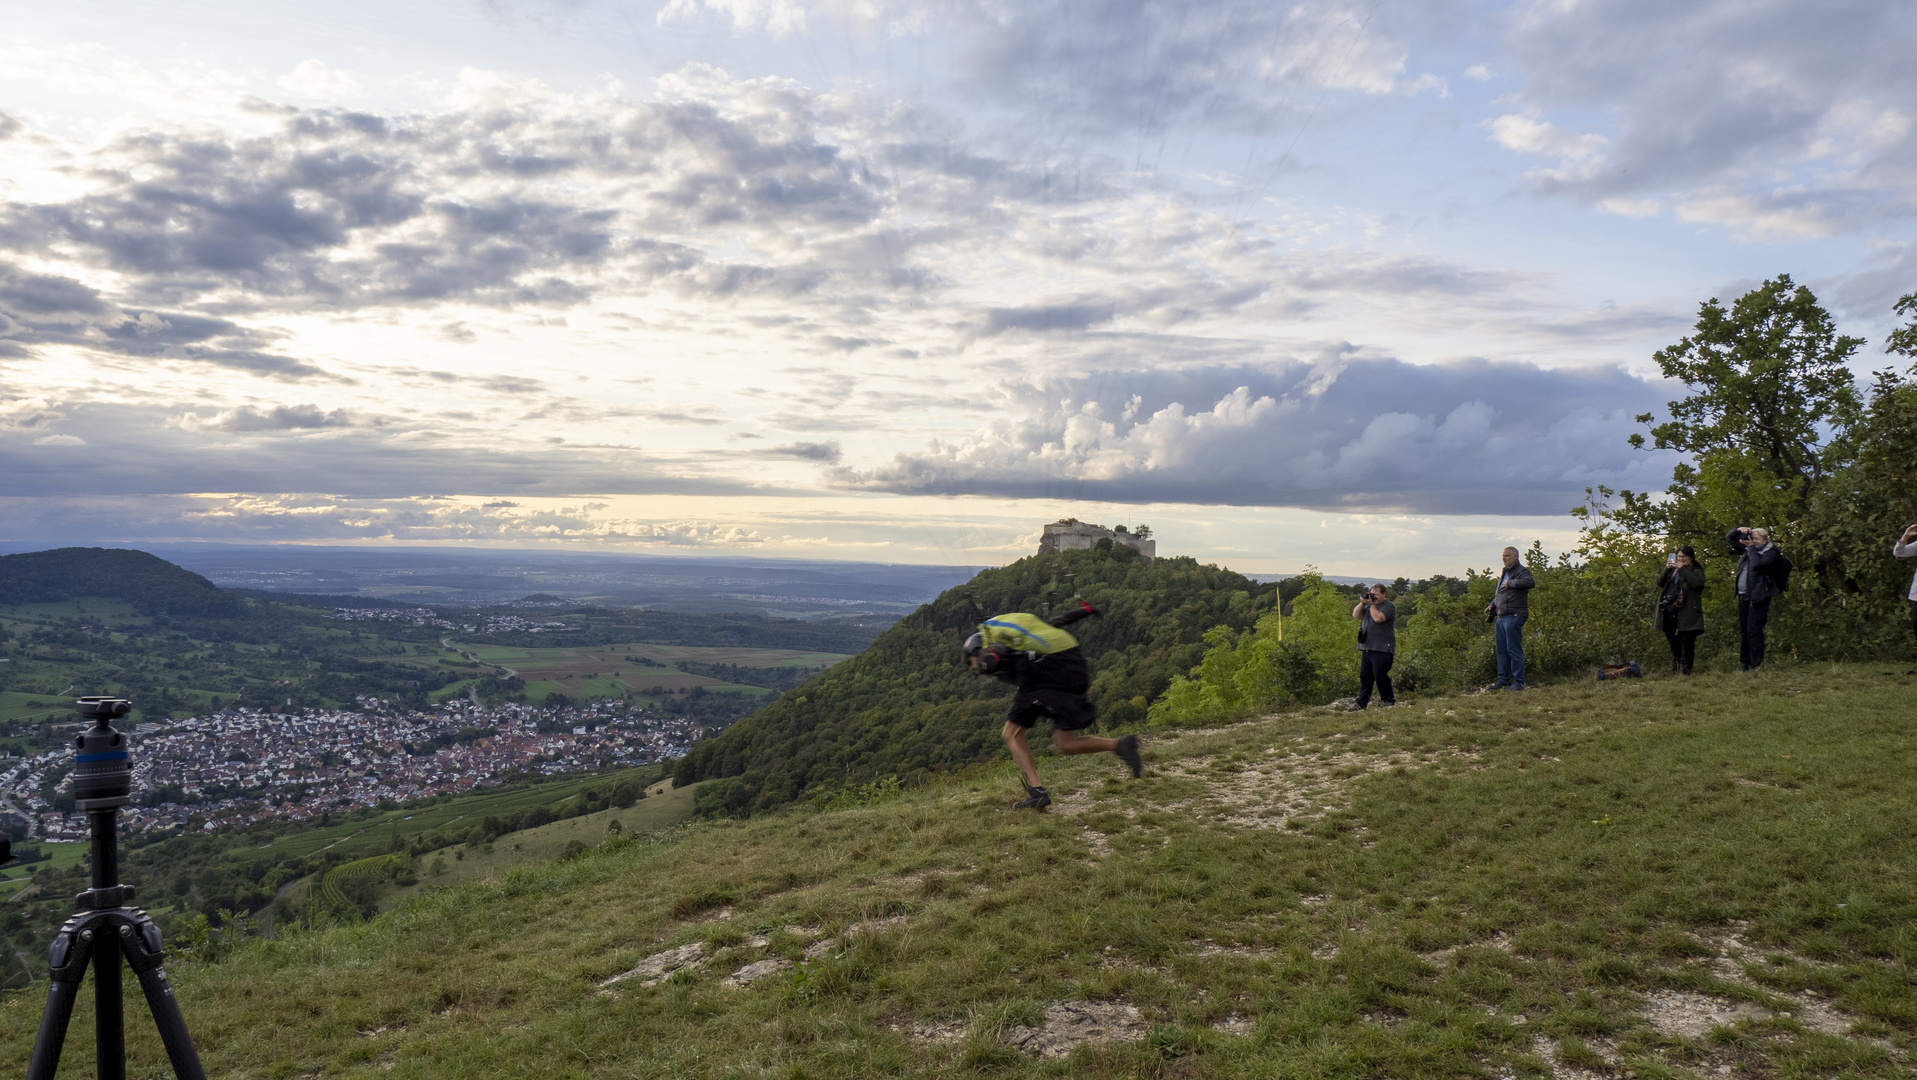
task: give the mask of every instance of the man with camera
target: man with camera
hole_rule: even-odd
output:
[[[1348,711],[1361,711],[1367,708],[1376,684],[1382,708],[1396,706],[1394,690],[1389,675],[1395,656],[1395,606],[1388,599],[1388,591],[1382,583],[1365,590],[1351,614],[1359,622],[1358,647],[1360,651],[1360,690],[1355,702]]]
[[[1535,587],[1534,577],[1523,564],[1517,547],[1506,547],[1502,553],[1503,570],[1497,580],[1492,600],[1485,610],[1494,627],[1497,681],[1486,689],[1494,691],[1509,689],[1520,691],[1526,689],[1526,671],[1521,629],[1528,618],[1528,592]]]
[[[1726,540],[1738,558],[1735,580],[1735,589],[1738,602],[1740,642],[1740,672],[1751,672],[1763,664],[1766,646],[1766,630],[1771,600],[1783,591],[1790,564],[1772,541],[1767,530],[1760,527],[1740,527],[1731,531]]]

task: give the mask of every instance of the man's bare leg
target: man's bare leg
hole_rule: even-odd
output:
[[[1055,728],[1053,732],[1054,747],[1059,753],[1067,755],[1112,752],[1118,744],[1116,739],[1088,736],[1075,731],[1062,730]]]
[[[1026,738],[1026,729],[1017,724],[1007,721],[1001,732],[1002,738],[1024,777],[1027,788],[1037,788],[1041,786],[1037,774],[1034,757]],[[1060,733],[1055,732],[1055,744]]]

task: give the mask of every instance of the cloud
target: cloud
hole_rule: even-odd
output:
[[[1253,128],[1301,118],[1322,103],[1325,90],[1372,96],[1442,90],[1442,79],[1408,74],[1405,22],[1441,20],[1450,5],[1380,16],[1377,6],[1326,0],[1294,4],[1248,4],[1217,0],[1121,0],[1100,5],[1094,15],[1070,0],[1036,0],[1010,5],[987,0],[833,0],[807,5],[791,0],[671,0],[657,17],[663,24],[709,11],[739,28],[784,37],[831,30],[893,35],[914,34],[958,45],[963,79],[974,93],[1048,118],[1090,128],[1162,130],[1177,125]]]
[[[732,494],[764,489],[764,477],[738,478],[706,466],[697,455],[650,454],[628,447],[545,441],[475,424],[435,427],[309,404],[261,407],[246,405],[204,414],[171,406],[79,401],[51,407],[43,401],[0,399],[0,496],[107,496],[204,492],[329,492],[337,496],[400,498],[422,490],[487,492],[503,498],[596,491],[611,494]],[[85,447],[61,439],[42,441],[46,435],[83,432]]]
[[[86,446],[85,440],[76,436],[64,434],[51,434],[33,440],[33,446]]]
[[[1082,377],[1008,388],[1007,416],[963,441],[936,444],[874,468],[840,467],[831,475],[842,488],[912,493],[1071,498],[1137,503],[1155,501],[1431,513],[1543,514],[1567,509],[1591,483],[1652,486],[1669,473],[1669,455],[1636,454],[1623,443],[1633,414],[1660,407],[1661,388],[1616,369],[1545,370],[1523,364],[1472,362],[1431,367],[1332,354],[1319,361],[1260,367],[1194,367],[1116,383]]]
[[[1014,308],[992,308],[987,310],[984,333],[989,336],[1012,330],[1046,331],[1081,331],[1093,326],[1112,321],[1116,313],[1116,304],[1098,305],[1060,305]]]
[[[177,422],[183,429],[191,431],[261,432],[283,432],[359,426],[360,422],[342,408],[326,412],[311,403],[292,406],[276,406],[266,411],[252,406],[238,406],[205,418],[193,413],[183,414]]]
[[[752,452],[754,456],[773,457],[782,457],[827,464],[836,464],[844,457],[840,443],[835,440],[821,443],[797,442]]]
[[[1682,220],[1716,224],[1750,238],[1816,238],[1917,214],[1917,71],[1906,44],[1917,34],[1917,7],[1869,2],[1757,5],[1721,0],[1673,6],[1638,0],[1526,0],[1512,15],[1509,51],[1522,76],[1521,111],[1491,122],[1493,139],[1509,148],[1552,160],[1530,173],[1533,190],[1605,208],[1645,210],[1662,195]],[[1554,113],[1577,121],[1561,124],[1546,118]]]
[[[298,96],[318,100],[334,101],[356,95],[360,90],[359,82],[351,73],[330,68],[320,60],[310,58],[300,62],[294,69],[276,80],[277,86]]]

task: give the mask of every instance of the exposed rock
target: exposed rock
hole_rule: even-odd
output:
[[[636,978],[643,980],[641,984],[647,986],[655,985],[679,970],[698,967],[703,963],[706,949],[704,942],[695,942],[649,956],[631,969],[602,981],[599,986],[604,988],[623,981]]]
[[[791,962],[775,957],[751,963],[739,969],[722,981],[721,985],[728,988],[743,988],[764,977],[772,975],[791,967]]]
[[[1004,1032],[1004,1040],[1010,1045],[1045,1058],[1066,1057],[1077,1045],[1143,1039],[1150,1031],[1150,1025],[1135,1007],[1122,1003],[1096,1002],[1064,1002],[1050,1005],[1044,1012],[1043,1026],[1036,1028],[1015,1025]]]
[[[1241,1037],[1251,1036],[1255,1029],[1255,1024],[1251,1019],[1233,1014],[1212,1023],[1211,1027],[1215,1030],[1225,1034]]]

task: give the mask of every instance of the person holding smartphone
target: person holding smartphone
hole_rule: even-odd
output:
[[[1684,546],[1667,556],[1667,562],[1658,579],[1659,598],[1653,623],[1666,635],[1672,653],[1672,674],[1689,676],[1693,672],[1696,642],[1704,630],[1701,596],[1705,586],[1705,574],[1692,547]]]
[[[1910,558],[1917,557],[1917,524],[1911,524],[1904,532],[1893,548],[1893,555],[1898,558]],[[1910,606],[1913,634],[1917,636],[1917,575],[1914,576],[1907,598]],[[1913,652],[1913,659],[1917,659],[1917,652]]]

